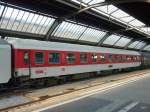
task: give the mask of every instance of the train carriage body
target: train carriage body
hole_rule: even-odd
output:
[[[133,51],[117,49],[90,46],[80,45],[62,43],[54,42],[48,42],[33,40],[27,40],[15,39],[8,42],[12,44],[14,52],[14,58],[15,74],[14,72],[15,77],[24,77],[28,76],[32,79],[38,78],[49,77],[53,77],[57,76],[73,74],[89,72],[93,72],[106,70],[115,69],[121,69],[140,66],[141,63],[140,58],[140,53]]]

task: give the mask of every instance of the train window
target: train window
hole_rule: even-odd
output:
[[[136,56],[136,61],[139,61],[138,56]]]
[[[129,56],[126,56],[126,62],[129,62],[130,58],[129,60]]]
[[[74,64],[76,60],[75,53],[67,53],[66,58],[67,63],[70,64]]]
[[[44,64],[44,53],[42,52],[36,52],[35,55],[35,64]]]
[[[49,53],[48,56],[49,64],[59,64],[60,62],[60,53]]]
[[[24,62],[24,64],[29,64],[29,55],[28,51],[25,51],[24,54],[23,58]]]
[[[133,56],[133,61],[137,61],[137,57],[135,56]]]
[[[114,55],[110,54],[108,56],[108,62],[111,62],[109,63],[113,62],[113,56]]]
[[[134,56],[129,56],[131,57],[131,61],[134,61]]]
[[[132,60],[132,56],[129,56],[130,63]]]
[[[129,62],[131,61],[131,56],[126,56],[126,61]]]
[[[121,58],[123,58],[121,54],[120,57],[120,62],[123,62],[123,59]]]
[[[134,61],[137,61],[137,56],[134,56]]]
[[[136,61],[138,61],[138,56],[136,56]]]
[[[116,62],[120,62],[121,60],[120,55],[116,55],[115,58]]]
[[[94,54],[91,55],[92,62],[95,63],[96,63],[98,58],[97,54],[92,53]]]
[[[87,54],[82,54],[84,53],[80,54],[80,63],[87,63],[88,62],[88,58]]]
[[[137,61],[140,61],[140,56],[137,56]]]
[[[122,62],[126,62],[126,57],[122,55],[121,58],[122,56],[121,61]]]
[[[100,62],[105,63],[106,61],[106,55],[104,54],[100,54]]]

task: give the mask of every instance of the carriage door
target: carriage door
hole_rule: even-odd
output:
[[[24,71],[23,75],[28,76],[31,74],[30,69],[31,66],[30,61],[30,50],[24,50],[26,51],[22,51],[24,52],[23,55],[23,60],[25,68],[23,71]]]

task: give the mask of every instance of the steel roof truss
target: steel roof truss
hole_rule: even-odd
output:
[[[45,37],[46,40],[49,40],[52,34],[55,30],[62,22],[62,20],[56,19],[53,23],[51,27],[49,29]]]

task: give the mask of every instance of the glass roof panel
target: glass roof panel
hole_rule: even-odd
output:
[[[142,26],[145,24],[140,21],[136,19],[122,10],[118,8],[113,5],[107,5],[109,6],[104,6],[92,8],[91,9],[99,13],[111,18],[112,19],[118,20],[117,21],[122,23],[126,25],[129,25],[129,27],[132,27],[137,30],[143,33],[146,33],[148,35],[150,34],[141,29],[141,27],[136,27],[138,26]],[[84,1],[80,0],[72,0],[72,1],[77,3],[80,4],[81,4],[82,1],[82,5],[85,6],[86,6],[97,3],[103,2],[106,0],[90,0],[92,1],[86,0],[82,0]],[[131,25],[130,23],[131,21]]]
[[[125,12],[119,9],[119,10],[111,14],[113,16],[117,18],[120,18],[129,16],[130,15]]]
[[[35,33],[41,32],[40,31],[40,30],[42,27],[42,21],[44,20],[45,22],[44,16],[39,15],[38,19],[35,21],[33,30],[31,31]],[[50,27],[53,22],[53,19],[50,24]]]
[[[106,13],[108,13],[108,9],[107,6],[103,6],[95,8]]]
[[[146,50],[150,50],[150,45],[148,45],[143,49]]]
[[[38,32],[42,34],[46,34],[47,33],[49,29],[52,25],[54,21],[52,18],[47,17],[43,17],[42,21],[38,24],[35,24],[39,27],[39,31],[38,29],[36,33],[38,33]],[[39,24],[40,24],[40,25],[39,26]]]
[[[0,16],[2,14],[4,7],[5,6],[0,5]]]
[[[139,42],[135,48],[137,49],[141,49],[145,44],[144,42],[140,42],[140,44]]]
[[[82,0],[82,2],[87,4],[91,2],[92,1],[94,0]]]
[[[104,12],[96,8],[92,8],[93,11],[97,12],[106,16],[108,16],[107,13]]]
[[[94,29],[90,28],[88,28],[80,38],[80,40],[83,40],[93,42],[98,42],[103,38],[106,33],[106,32]]]
[[[115,11],[119,10],[118,9],[117,7],[113,5],[109,5],[108,8],[108,12],[109,14],[114,12]]]
[[[6,18],[8,18],[4,21],[2,21],[6,23],[5,26],[7,27],[3,27],[4,25],[3,26],[2,24],[2,28],[11,29],[13,24],[14,24],[15,19],[17,16],[19,12],[19,10],[13,9],[11,7],[12,11],[11,9],[12,13],[11,11],[11,17],[8,17],[8,14],[5,15],[7,15]],[[10,18],[11,18],[11,19],[10,20]],[[7,20],[8,20],[8,21],[7,22]]]
[[[140,41],[136,41],[134,42],[127,47],[129,48],[134,48],[139,42]]]
[[[105,44],[110,45],[114,45],[120,38],[120,36],[115,35],[111,35],[102,43]]]
[[[107,6],[103,6],[95,8],[101,11],[109,14],[114,12],[118,10],[118,8],[113,5],[109,5]]]
[[[0,28],[5,29],[16,31],[32,33],[40,34],[44,34],[44,35],[46,34],[48,30],[51,26],[55,19],[50,17],[43,16],[38,14],[36,14],[29,12],[23,11],[21,10],[8,7],[6,7],[5,9],[3,5],[0,5],[0,13],[1,15],[4,10],[4,12],[1,18],[0,24]]]
[[[90,0],[92,1],[88,3],[91,5],[92,4],[101,3],[99,2],[104,2],[106,0]],[[83,0],[83,2],[85,1],[87,0]]]
[[[141,29],[147,32],[150,32],[150,27],[144,27],[142,28]]]
[[[131,39],[123,37],[121,37],[121,39],[114,45],[117,46],[124,47],[126,45],[131,41]]]
[[[61,25],[57,28],[55,30],[52,34],[53,36],[58,37],[66,38],[71,39],[78,39],[86,29],[86,27],[84,26],[78,25],[73,23],[65,22],[65,21],[61,23]]]
[[[140,21],[136,19],[132,21],[128,24],[130,24],[134,26],[144,26],[145,24]]]
[[[135,19],[134,17],[130,16],[125,16],[127,17],[118,18],[121,19],[123,21],[127,22],[127,23]]]

